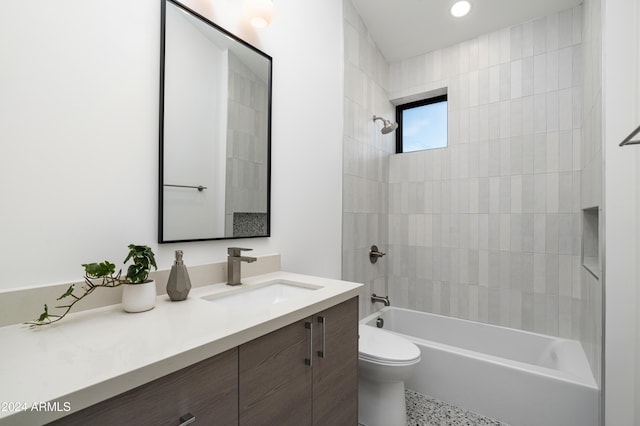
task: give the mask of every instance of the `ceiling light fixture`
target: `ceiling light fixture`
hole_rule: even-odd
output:
[[[256,28],[265,28],[270,24],[273,16],[273,2],[270,0],[247,0],[245,4],[247,15],[252,26]]]
[[[450,10],[451,15],[457,18],[458,18],[462,17],[468,14],[471,8],[471,5],[469,1],[464,0],[460,0],[453,4],[453,5]]]

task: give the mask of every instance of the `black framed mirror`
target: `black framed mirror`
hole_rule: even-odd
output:
[[[159,203],[158,242],[163,243],[270,236],[270,187],[272,58],[189,8],[174,0],[161,0],[161,26],[159,140]]]

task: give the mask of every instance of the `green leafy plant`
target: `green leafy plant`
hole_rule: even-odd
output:
[[[114,288],[124,284],[139,284],[147,282],[151,267],[157,270],[154,252],[147,246],[130,244],[128,254],[124,261],[125,265],[130,259],[134,262],[128,267],[126,275],[123,279],[121,269],[116,273],[116,265],[107,261],[96,263],[81,264],[84,270],[84,282],[81,287],[82,293],[75,294],[75,288],[76,284],[72,284],[56,301],[65,300],[70,302],[54,308],[63,310],[58,314],[49,312],[48,304],[44,304],[44,310],[37,319],[24,323],[33,327],[51,324],[59,321],[67,315],[75,304],[93,292],[96,288]]]
[[[157,266],[155,260],[153,251],[147,246],[130,244],[128,247],[130,251],[124,262],[125,263],[131,259],[133,260],[133,264],[128,267],[126,276],[129,281],[134,284],[143,283],[147,281],[151,265],[157,270]]]

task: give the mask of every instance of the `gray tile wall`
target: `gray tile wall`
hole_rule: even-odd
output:
[[[583,110],[581,158],[582,164],[581,208],[586,209],[598,207],[587,211],[592,219],[602,218],[602,214],[597,215],[593,212],[602,211],[602,166],[603,162],[602,145],[602,65],[601,0],[586,0],[583,5],[584,9],[584,31],[582,63],[583,73]],[[595,275],[582,268],[581,270],[580,303],[575,307],[581,311],[581,341],[597,382],[601,385],[602,361],[602,326],[603,320],[602,303],[603,283],[601,279],[602,259],[598,259],[600,263],[595,269]],[[600,228],[598,232],[599,236],[604,236],[602,220],[592,225]],[[593,253],[588,247],[584,255],[593,257]],[[603,246],[602,237],[599,246]],[[599,253],[604,252],[600,248]]]
[[[581,225],[582,23],[582,6],[490,33],[462,43],[390,65],[390,99],[400,100],[443,87],[449,88],[449,148],[390,156],[389,165],[389,254],[388,287],[394,304],[446,315],[571,338],[581,338]]]
[[[388,158],[395,148],[394,135],[382,135],[379,130],[381,123],[372,121],[373,115],[381,115],[389,119],[393,119],[394,111],[388,96],[389,67],[370,37],[366,28],[350,0],[344,0],[345,84],[344,111],[343,208],[342,279],[366,283],[360,298],[360,316],[366,316],[376,308],[370,302],[371,293],[386,294],[387,256],[374,265],[369,262],[368,254],[370,246],[374,244],[385,253],[388,247]]]
[[[389,293],[395,305],[578,339],[582,342],[596,379],[600,383],[602,339],[602,282],[581,266],[582,209],[601,205],[601,0],[585,0],[584,6],[497,31],[460,44],[388,65],[369,37],[368,32],[349,0],[345,0],[345,81],[343,278],[366,283],[361,303],[361,317],[375,309],[367,299],[372,292]],[[446,149],[399,155],[393,154],[393,136],[382,136],[370,122],[372,114],[394,117],[389,99],[406,99],[447,86],[450,100],[450,146]],[[368,246],[375,243],[390,254],[374,266],[367,261]]]
[[[236,56],[229,51],[228,56],[228,98],[227,145],[225,208],[225,235],[230,236],[234,235],[234,213],[267,213],[267,148],[264,142],[267,137],[268,126],[265,118],[268,105],[267,84]]]

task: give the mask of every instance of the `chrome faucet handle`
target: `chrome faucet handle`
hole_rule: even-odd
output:
[[[241,256],[241,251],[250,251],[254,249],[250,248],[232,247],[231,247],[229,247],[228,250],[228,255],[230,256],[237,257]]]
[[[241,263],[244,262],[251,263],[257,261],[257,258],[245,256],[241,256],[241,251],[249,251],[253,249],[248,248],[232,247],[228,247],[228,253],[229,255],[227,259],[227,285],[241,285]]]
[[[376,245],[372,245],[369,252],[369,258],[371,263],[374,264],[376,263],[378,259],[386,255],[386,253],[379,251],[378,247]]]

